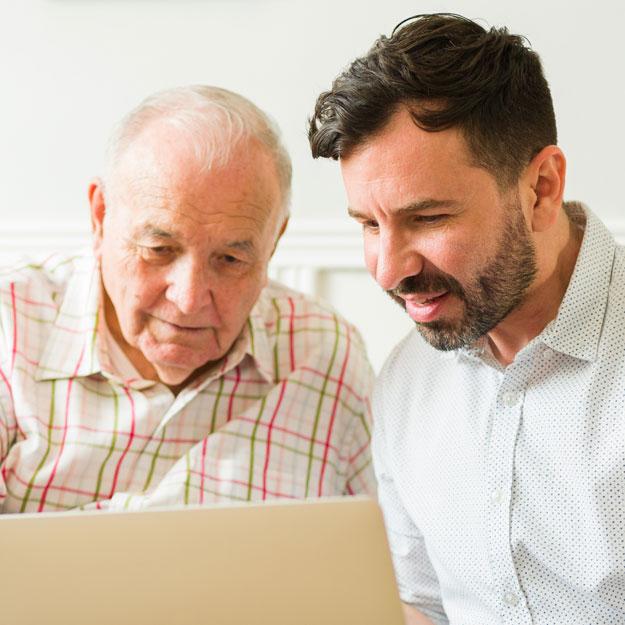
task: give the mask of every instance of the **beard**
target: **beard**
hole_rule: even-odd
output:
[[[534,281],[537,271],[535,245],[528,230],[518,198],[504,207],[507,217],[497,250],[493,258],[482,267],[480,274],[463,284],[451,275],[441,272],[434,274],[420,274],[406,278],[395,288],[386,292],[405,309],[405,301],[399,296],[417,293],[424,295],[445,292],[456,296],[463,303],[463,311],[460,319],[450,320],[440,319],[428,322],[415,322],[420,333],[434,348],[441,350],[454,350],[467,346],[486,334],[502,321],[510,312],[524,301],[528,289]]]

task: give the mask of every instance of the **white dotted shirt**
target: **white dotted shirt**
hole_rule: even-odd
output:
[[[483,338],[469,349],[445,353],[433,349],[414,330],[394,350],[381,373],[374,396],[374,462],[402,599],[428,615],[436,624],[471,625],[508,624],[560,625],[625,624],[625,251],[589,209],[574,204],[581,226],[586,218],[585,234],[575,270],[556,318],[518,354],[514,362],[504,370],[491,355]]]

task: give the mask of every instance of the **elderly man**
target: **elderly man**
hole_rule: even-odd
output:
[[[146,100],[125,119],[112,142],[105,178],[93,180],[89,192],[93,230],[93,255],[73,258],[51,257],[39,265],[23,264],[0,277],[0,499],[3,512],[54,511],[82,507],[117,509],[156,505],[261,500],[373,492],[365,405],[372,376],[357,332],[331,310],[266,278],[268,263],[287,222],[291,166],[276,129],[266,115],[245,98],[225,90],[202,86],[164,91]]]
[[[451,623],[455,625],[625,623],[625,399],[625,253],[597,217],[584,205],[563,202],[566,159],[558,146],[551,95],[538,58],[522,38],[502,29],[487,29],[458,15],[423,15],[379,39],[367,55],[354,61],[319,100],[309,129],[313,155],[340,159],[351,215],[363,225],[366,265],[381,287],[406,310],[417,326],[389,357],[374,391],[374,464],[401,593],[409,623]]]

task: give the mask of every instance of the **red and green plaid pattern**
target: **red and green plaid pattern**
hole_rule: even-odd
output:
[[[68,259],[54,256],[39,264],[22,265],[0,274],[0,505],[3,512],[68,510],[75,507],[122,508],[183,503],[208,503],[308,497],[375,492],[369,449],[370,425],[365,408],[373,377],[358,333],[334,312],[274,282],[264,290],[242,334],[220,366],[175,396],[164,385],[140,379],[123,380],[114,375],[98,332],[100,288],[99,273],[90,255]]]

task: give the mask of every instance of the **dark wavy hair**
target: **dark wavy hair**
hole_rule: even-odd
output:
[[[544,75],[539,57],[521,36],[510,34],[506,28],[485,29],[473,21],[458,15],[440,13],[416,16],[400,24],[390,37],[381,36],[366,55],[353,61],[334,81],[331,89],[318,97],[313,115],[309,121],[308,135],[313,157],[328,157],[337,160],[350,154],[383,129],[390,118],[402,106],[408,107],[416,124],[424,130],[434,132],[456,127],[463,133],[472,163],[489,171],[502,189],[517,182],[530,160],[545,147],[557,143],[557,130],[549,86]]]

